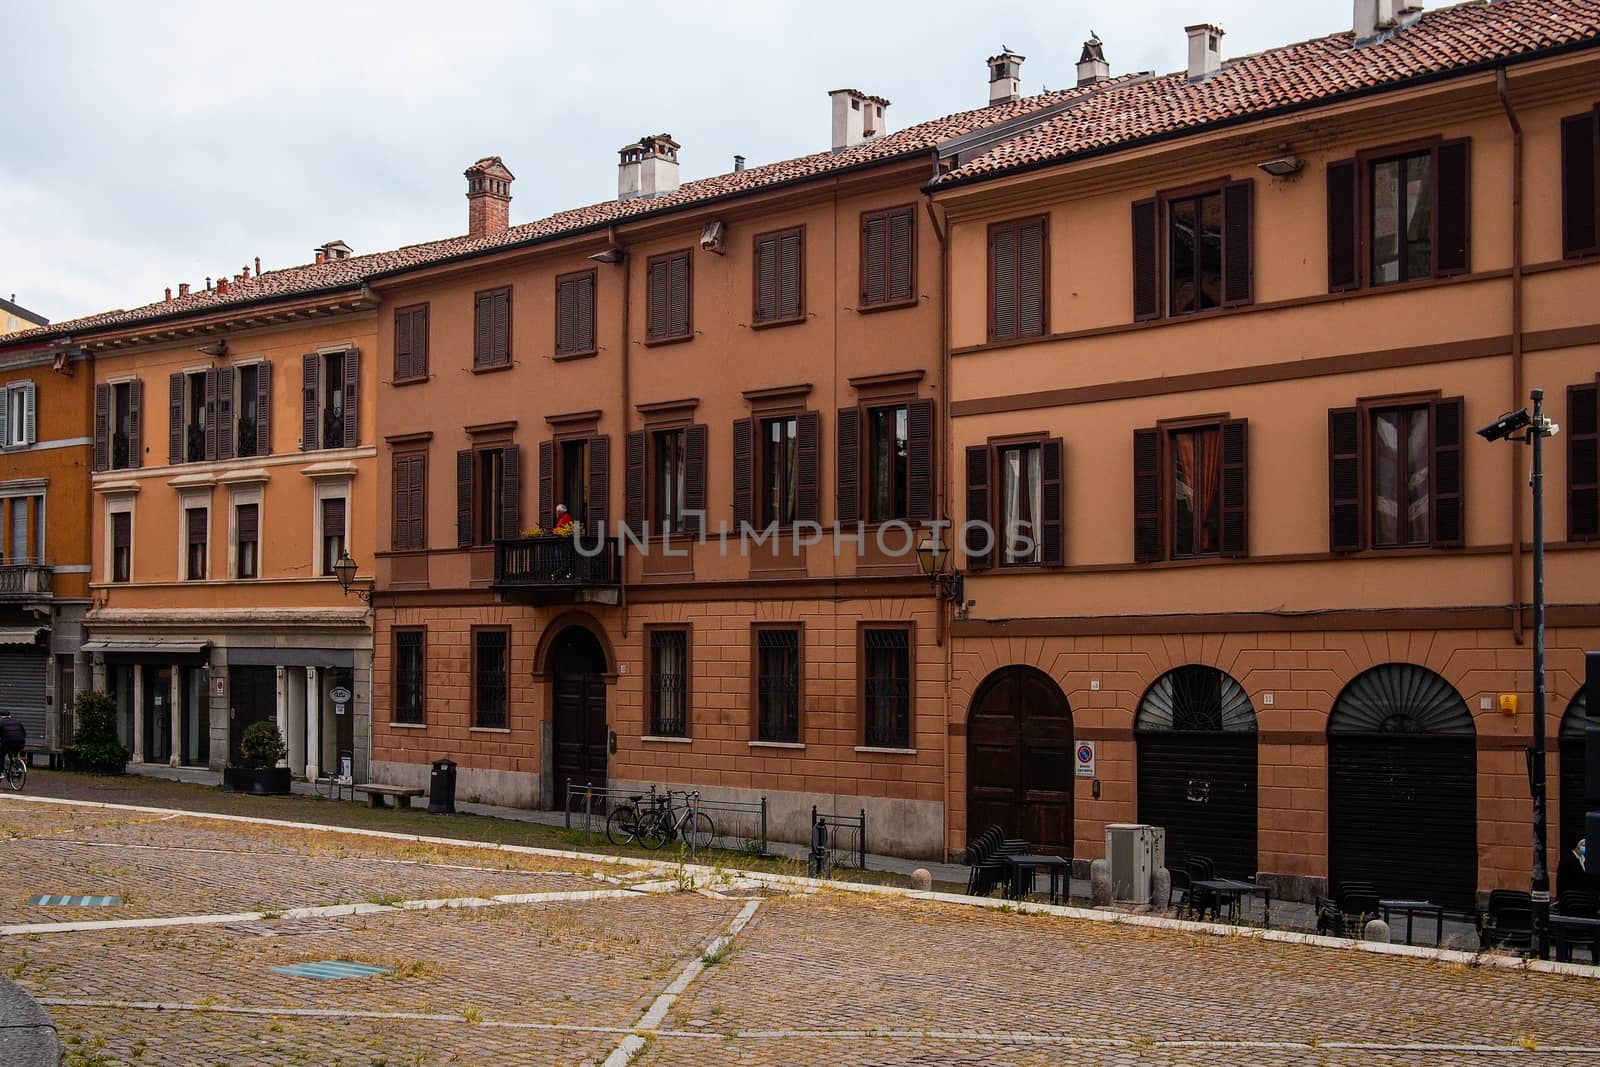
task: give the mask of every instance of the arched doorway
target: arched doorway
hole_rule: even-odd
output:
[[[1559,734],[1559,781],[1560,805],[1558,839],[1558,855],[1563,855],[1574,847],[1577,841],[1585,836],[1585,817],[1587,806],[1584,800],[1586,707],[1586,689],[1580,689],[1570,702],[1563,717]]]
[[[1073,736],[1071,712],[1064,694],[1049,676],[1030,666],[1009,666],[992,673],[979,688],[971,704],[968,719],[968,794],[967,821],[969,838],[998,823],[1009,836],[1026,838],[1037,852],[1071,857],[1073,842]]]
[[[1370,881],[1384,897],[1427,899],[1461,912],[1474,909],[1476,891],[1476,749],[1474,721],[1464,700],[1447,681],[1431,670],[1411,664],[1391,663],[1369,669],[1350,682],[1336,700],[1328,723],[1330,880],[1335,891],[1346,880]]]
[[[552,722],[554,801],[559,808],[566,805],[568,784],[603,786],[607,780],[608,733],[606,701],[606,654],[596,636],[584,625],[569,625],[556,636],[545,659],[547,673],[552,681]]]
[[[1212,859],[1220,877],[1253,878],[1257,872],[1257,720],[1251,701],[1238,681],[1221,670],[1205,665],[1186,665],[1167,672],[1153,684],[1142,699],[1135,719],[1138,820],[1165,828],[1168,864],[1192,855]]]

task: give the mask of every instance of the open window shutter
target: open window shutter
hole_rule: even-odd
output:
[[[218,458],[218,387],[219,381],[217,368],[211,368],[206,371],[204,377],[205,410],[204,415],[204,459],[211,460]]]
[[[1223,209],[1223,306],[1239,306],[1251,303],[1253,298],[1253,179],[1246,179],[1225,184],[1222,189]]]
[[[36,386],[33,381],[24,382],[23,395],[24,412],[23,443],[33,445],[37,440],[37,432],[36,427],[37,419]]]
[[[861,303],[867,305],[882,303],[889,299],[890,254],[888,250],[890,221],[886,214],[863,215],[861,239],[862,244]]]
[[[803,285],[803,237],[799,231],[782,235],[778,241],[777,257],[778,275],[778,299],[777,314],[779,318],[789,319],[801,316],[804,310]]]
[[[1064,446],[1062,438],[1051,438],[1041,444],[1041,510],[1039,536],[1041,544],[1041,563],[1045,566],[1060,566],[1064,563],[1063,523],[1064,497]]]
[[[486,366],[493,362],[493,321],[492,294],[480,294],[475,299],[474,347],[474,366]]]
[[[1463,474],[1464,442],[1463,398],[1455,397],[1433,401],[1430,422],[1432,437],[1432,452],[1430,466],[1430,513],[1432,518],[1434,547],[1460,547],[1464,542]]]
[[[837,521],[840,525],[853,525],[860,521],[860,489],[859,474],[861,465],[860,444],[860,413],[857,407],[845,407],[838,410],[837,419],[836,503]]]
[[[808,411],[800,414],[797,419],[796,450],[796,521],[816,523],[820,522],[820,412]]]
[[[1330,551],[1337,553],[1357,552],[1365,547],[1365,529],[1363,499],[1364,452],[1359,408],[1352,407],[1329,410],[1329,489],[1330,511]]]
[[[343,354],[344,390],[343,447],[350,448],[355,447],[360,443],[359,430],[360,408],[360,354],[358,350],[350,349]]]
[[[551,441],[542,441],[539,446],[539,514],[538,525],[548,532],[554,526],[554,483],[555,443]]]
[[[1016,225],[1007,225],[990,229],[990,294],[991,316],[989,334],[990,340],[1008,340],[1017,337],[1017,310],[1018,234]]]
[[[733,503],[735,528],[740,530],[753,525],[753,479],[754,419],[741,419],[734,422],[733,433],[734,450],[733,459]]]
[[[991,568],[998,536],[994,530],[990,498],[990,451],[987,445],[968,446],[965,451],[966,479],[966,523],[962,533],[960,548],[965,552],[969,571],[982,571]],[[981,546],[986,547],[986,551],[975,551]]]
[[[1222,442],[1221,493],[1221,556],[1241,558],[1248,555],[1248,465],[1247,420],[1226,420],[1221,427]]]
[[[1020,224],[1018,231],[1017,337],[1041,336],[1045,333],[1047,320],[1045,284],[1046,269],[1045,254],[1046,239],[1045,222],[1042,218]]]
[[[1600,163],[1600,106],[1584,114],[1565,118],[1561,121],[1562,173],[1562,228],[1564,257],[1575,257],[1600,251]]]
[[[103,471],[110,467],[110,384],[96,384],[94,394],[94,430],[93,463],[95,471]]]
[[[142,379],[134,379],[130,384],[130,407],[128,441],[129,468],[142,468],[142,450],[143,390]]]
[[[302,434],[301,447],[303,451],[315,450],[319,448],[319,423],[318,400],[321,364],[319,355],[310,352],[303,358],[302,395]]]
[[[413,363],[413,354],[414,336],[412,327],[413,309],[396,310],[394,327],[395,359],[393,378],[398,381],[408,379],[414,376]]]
[[[1133,454],[1134,555],[1136,562],[1157,562],[1165,558],[1162,534],[1161,435],[1158,428],[1144,428],[1134,431]]]
[[[1360,282],[1358,191],[1359,170],[1355,158],[1329,162],[1327,169],[1327,232],[1329,292],[1342,292],[1359,288]]]
[[[609,511],[610,503],[609,480],[609,435],[595,435],[588,438],[589,466],[589,488],[588,515],[590,527],[597,531],[604,528],[609,536]]]
[[[754,315],[757,322],[766,322],[778,318],[779,288],[778,246],[780,241],[775,237],[765,237],[756,242],[755,252],[756,270],[755,302]]]
[[[1435,278],[1465,273],[1470,269],[1470,139],[1463,138],[1440,143],[1434,148],[1433,169],[1435,192],[1433,219],[1434,234],[1433,249]]]
[[[907,425],[908,506],[909,518],[912,523],[932,522],[934,516],[936,489],[936,467],[934,401],[926,398],[909,402]]]
[[[643,531],[645,521],[647,433],[641,430],[627,432],[625,444],[625,522],[631,531]]]
[[[702,529],[706,507],[706,493],[708,442],[708,427],[697,423],[685,429],[684,523],[686,532],[697,535]]]
[[[272,396],[271,377],[272,365],[268,360],[258,364],[257,379],[257,420],[256,425],[257,455],[264,456],[270,454],[271,432],[271,400]]]
[[[463,547],[472,545],[474,538],[474,476],[475,454],[470,448],[456,452],[456,509],[458,545]]]
[[[1136,322],[1157,318],[1160,314],[1159,279],[1158,218],[1158,201],[1153,198],[1134,202],[1132,210],[1133,317]]]
[[[216,441],[215,456],[219,459],[230,459],[234,456],[237,431],[235,424],[234,397],[236,374],[233,366],[217,369],[216,376],[217,385],[215,410],[216,430]]]
[[[670,312],[668,326],[671,336],[682,336],[690,333],[691,314],[690,303],[690,259],[688,253],[682,253],[672,257],[669,262],[669,276],[668,280]]]
[[[183,417],[185,380],[183,373],[171,373],[169,377],[169,463],[174,465],[184,462],[184,421]]]
[[[411,456],[394,456],[392,462],[392,502],[391,548],[396,550],[413,547],[409,540],[412,518],[410,509],[411,493]]]
[[[1568,494],[1567,499],[1568,541],[1586,541],[1600,539],[1600,384],[1568,387],[1566,417]]]
[[[910,208],[891,213],[888,219],[889,236],[888,253],[888,284],[887,299],[891,301],[907,301],[915,297],[914,276],[915,214]]]
[[[507,538],[519,537],[522,529],[520,493],[521,479],[521,467],[520,446],[507,444],[502,450],[502,535]]]
[[[649,263],[647,285],[647,336],[652,339],[665,338],[668,334],[668,305],[669,301],[668,268],[668,259],[658,259]]]

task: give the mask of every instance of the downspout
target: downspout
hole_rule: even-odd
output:
[[[1504,66],[1496,69],[1496,92],[1507,118],[1512,136],[1512,184],[1511,207],[1512,232],[1511,291],[1511,328],[1512,410],[1522,405],[1524,389],[1523,287],[1523,142],[1522,127],[1510,100]],[[1511,459],[1512,487],[1512,535],[1510,539],[1511,593],[1511,632],[1516,644],[1523,644],[1523,584],[1522,551],[1524,500],[1520,449],[1507,449]]]
[[[630,375],[632,346],[630,328],[631,294],[631,265],[626,252],[616,243],[616,228],[608,227],[608,247],[622,256],[618,261],[622,276],[621,353],[620,384],[622,409],[621,414],[622,428],[617,455],[623,457],[624,484],[626,480],[626,451],[631,418],[631,390]],[[623,638],[631,636],[628,606],[628,587],[627,558],[619,543],[619,567],[620,575],[619,604]],[[622,512],[626,515],[626,498]]]
[[[945,518],[951,463],[949,385],[951,362],[949,333],[950,255],[947,234],[941,227],[930,194],[925,193],[925,204],[931,227],[940,245],[940,369],[937,385],[938,390],[939,432],[936,437],[936,445],[944,454],[944,460],[936,467],[943,474],[935,481],[935,520]],[[945,603],[936,596],[935,603],[937,641],[944,651],[943,713],[946,725],[943,741],[943,791],[945,858],[950,858],[951,766],[951,735],[949,729],[952,719],[953,641],[945,641]]]

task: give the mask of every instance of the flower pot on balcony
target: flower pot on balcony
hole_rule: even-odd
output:
[[[261,796],[289,794],[292,777],[291,769],[284,767],[253,768],[228,766],[223,769],[223,790]]]

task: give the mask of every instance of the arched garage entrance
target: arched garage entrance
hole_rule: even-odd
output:
[[[1586,706],[1586,689],[1580,689],[1570,702],[1562,720],[1559,736],[1559,781],[1560,801],[1558,855],[1565,855],[1585,834],[1584,826],[1586,809],[1584,797]]]
[[[1019,665],[998,669],[983,682],[971,703],[967,727],[968,835],[972,838],[992,824],[1000,825],[1008,836],[1025,837],[1037,852],[1071,857],[1073,840],[1073,734],[1070,707],[1054,680],[1035,668]]]
[[[1165,673],[1145,692],[1136,717],[1138,821],[1165,827],[1168,864],[1192,855],[1212,859],[1220,877],[1253,878],[1257,871],[1257,723],[1254,709],[1242,686],[1227,673],[1206,665],[1187,665]]]
[[[1346,879],[1372,882],[1384,897],[1426,899],[1463,912],[1474,908],[1476,889],[1476,753],[1474,724],[1466,703],[1450,684],[1428,668],[1393,662],[1369,669],[1350,682],[1336,700],[1328,723],[1330,880],[1335,891]]]

